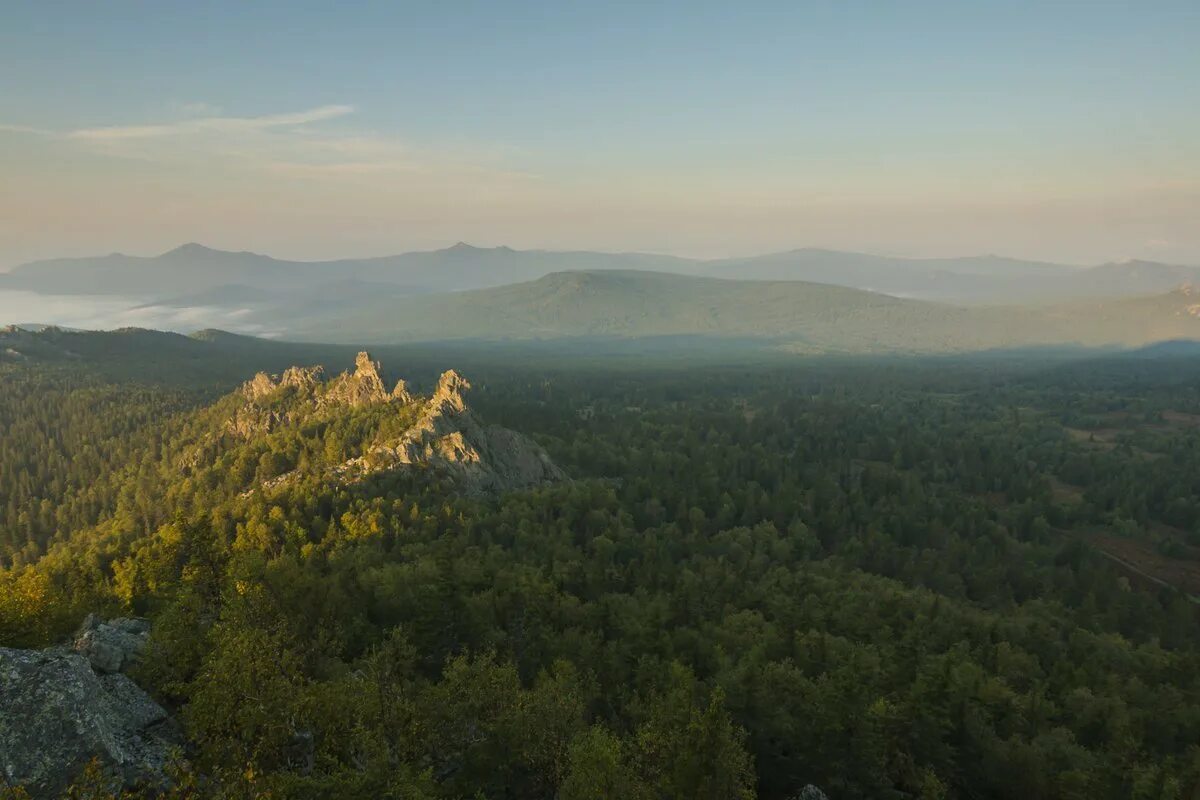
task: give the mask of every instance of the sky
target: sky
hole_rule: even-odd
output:
[[[744,255],[810,246],[914,256],[998,254],[1084,264],[1134,258],[1200,265],[1200,2],[991,2],[577,2],[185,3],[0,1],[0,269],[38,258],[122,252],[149,256],[189,241],[298,259],[369,256],[468,242],[521,248],[639,250],[695,256]]]

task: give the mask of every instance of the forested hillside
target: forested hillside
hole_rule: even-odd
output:
[[[1141,296],[1064,302],[1057,305],[964,307],[798,280],[732,280],[640,271],[557,272],[534,281],[480,290],[401,298],[381,295],[306,309],[303,317],[285,324],[286,338],[319,341],[367,341],[389,343],[449,340],[547,340],[584,337],[638,338],[694,335],[708,342],[743,339],[786,350],[828,354],[929,353],[962,352],[1043,345],[1138,346],[1163,340],[1200,338],[1200,307],[1190,288]]]
[[[1192,594],[1200,595],[1200,361],[1186,356],[1045,361],[941,359],[799,360],[762,366],[524,357],[373,353],[429,396],[439,372],[454,365],[473,382],[472,408],[489,421],[533,438],[570,479],[518,491],[468,492],[452,472],[388,468],[356,481],[331,480],[328,470],[407,430],[421,405],[389,401],[311,411],[265,426],[238,426],[253,373],[296,363],[348,364],[345,351],[229,340],[189,361],[96,347],[90,358],[32,357],[0,368],[0,647],[40,647],[62,639],[88,613],[148,617],[151,649],[136,678],[181,721],[186,738],[176,791],[227,797],[791,798],[813,783],[833,798],[1190,798],[1200,789],[1200,635]],[[291,394],[276,381],[257,410],[288,412]]]

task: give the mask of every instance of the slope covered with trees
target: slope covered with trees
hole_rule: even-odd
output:
[[[1015,366],[1011,361],[802,361],[789,368],[576,365],[492,360],[471,369],[478,409],[490,420],[535,437],[573,481],[500,495],[468,495],[446,474],[388,470],[365,482],[333,483],[314,470],[269,492],[246,490],[299,463],[336,463],[360,453],[391,416],[373,405],[228,441],[182,473],[179,459],[228,420],[242,400],[178,382],[112,381],[95,364],[7,366],[0,379],[27,389],[0,394],[0,415],[36,420],[4,452],[0,475],[31,472],[49,508],[68,508],[48,536],[13,523],[35,504],[13,479],[2,483],[6,569],[0,573],[0,646],[37,646],[55,641],[89,612],[147,615],[153,648],[138,679],[182,719],[190,747],[183,782],[222,796],[349,797],[790,798],[811,782],[835,798],[1187,798],[1200,786],[1200,632],[1187,589],[1148,582],[1110,558],[1108,537],[1187,562],[1200,446],[1200,367],[1192,358]],[[230,389],[249,376],[241,362],[221,378]]]

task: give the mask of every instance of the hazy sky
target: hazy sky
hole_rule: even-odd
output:
[[[0,0],[0,267],[39,257],[119,251],[151,255],[187,241],[303,259],[378,254],[467,242],[518,247],[637,249],[696,255],[748,254],[808,245],[908,255],[1003,254],[1083,262],[1135,257],[1200,264],[1200,2],[1031,2],[535,3],[20,2]]]

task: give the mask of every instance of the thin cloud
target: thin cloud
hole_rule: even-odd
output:
[[[40,136],[51,136],[55,134],[52,131],[24,125],[8,124],[0,123],[0,132],[26,134]]]
[[[76,129],[65,134],[65,138],[94,141],[114,141],[163,137],[201,133],[234,133],[264,131],[279,127],[298,126],[337,118],[353,113],[355,109],[349,105],[327,105],[299,112],[249,117],[204,117],[163,124],[116,126]]]
[[[220,107],[201,101],[195,102],[175,102],[171,104],[171,107],[183,114],[190,116],[220,116],[224,110]]]
[[[322,124],[354,114],[356,107],[346,104],[330,104],[293,112],[251,116],[213,115],[177,117],[163,122],[76,128],[64,131],[47,131],[19,126],[0,126],[0,131],[10,128],[46,137],[66,147],[103,157],[159,164],[168,169],[175,165],[203,165],[210,180],[254,173],[288,179],[298,179],[326,186],[340,185],[391,192],[401,185],[408,192],[476,192],[488,190],[529,188],[541,178],[511,166],[513,155],[490,147],[415,147],[399,136],[357,129],[347,125],[331,126]]]

